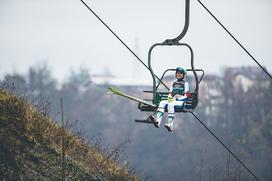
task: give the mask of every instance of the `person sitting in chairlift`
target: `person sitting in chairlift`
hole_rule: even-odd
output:
[[[166,106],[168,106],[168,117],[167,122],[164,126],[166,127],[169,132],[173,131],[174,127],[174,120],[175,106],[181,106],[183,107],[185,102],[187,101],[190,96],[189,90],[189,86],[188,82],[184,81],[184,79],[186,75],[186,70],[180,67],[176,68],[175,76],[177,80],[172,83],[167,100],[163,100],[161,101],[157,110],[154,115],[150,115],[148,119],[152,121],[157,128],[159,128]]]

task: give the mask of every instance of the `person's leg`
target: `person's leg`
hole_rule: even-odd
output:
[[[157,110],[155,114],[148,117],[150,118],[147,118],[154,122],[155,127],[159,128],[160,126],[161,121],[164,113],[165,107],[168,103],[168,101],[167,100],[161,101]]]
[[[174,126],[174,115],[175,117],[174,113],[175,113],[174,107],[177,106],[182,106],[184,102],[182,101],[174,101],[168,104],[168,115],[167,124],[166,122],[165,126],[167,129],[167,130],[171,132],[172,130],[173,132]]]

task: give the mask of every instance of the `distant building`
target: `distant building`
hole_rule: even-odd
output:
[[[243,92],[246,92],[252,87],[258,83],[258,86],[261,86],[262,88],[266,88],[269,86],[270,82],[267,78],[263,71],[258,67],[253,67],[247,66],[249,67],[237,67],[227,68],[225,72],[225,82],[229,82],[233,87],[236,90],[240,90],[238,89],[242,88]]]
[[[207,115],[216,115],[218,112],[219,114],[219,104],[221,104],[223,100],[222,90],[221,87],[222,83],[222,79],[218,76],[209,74],[211,75],[205,75],[199,86],[199,106],[202,106],[204,109],[204,113]]]

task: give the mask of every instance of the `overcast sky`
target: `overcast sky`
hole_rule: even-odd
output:
[[[30,66],[34,66],[46,61],[55,77],[61,80],[68,75],[71,69],[78,70],[82,66],[90,69],[90,74],[97,74],[102,73],[107,69],[120,78],[129,77],[137,77],[141,79],[150,79],[149,72],[138,63],[131,54],[89,11],[79,0],[0,0],[0,72],[2,77],[5,73],[16,71],[25,74]],[[84,0],[140,57],[146,64],[149,47],[153,44],[161,42],[169,38],[173,38],[180,34],[184,24],[184,0],[116,0],[112,1],[106,0]],[[252,54],[252,55],[272,72],[272,0],[203,0],[202,2],[208,7]],[[195,56],[195,66],[206,70],[207,73],[221,73],[223,66],[241,66],[256,65],[229,36],[222,29],[200,5],[196,0],[191,0],[191,16],[189,30],[182,42],[186,42],[192,46]],[[155,48],[152,58],[155,73],[160,74],[164,69],[179,66],[189,67],[190,63],[189,51],[184,48]]]

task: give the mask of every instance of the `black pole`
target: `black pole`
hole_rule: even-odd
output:
[[[62,181],[65,181],[65,155],[64,140],[64,116],[63,101],[63,97],[61,97],[61,139],[62,155]]]
[[[165,42],[165,43],[170,44],[175,44],[179,42],[185,35],[186,34],[189,27],[190,13],[190,0],[186,0],[185,3],[185,23],[182,31],[181,34],[176,37],[177,38],[171,39],[167,39]]]

